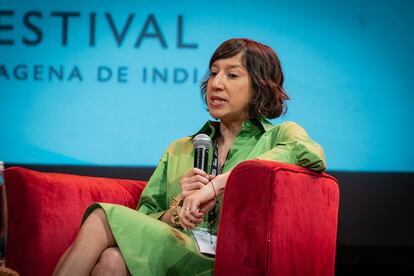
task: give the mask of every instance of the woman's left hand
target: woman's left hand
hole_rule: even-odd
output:
[[[205,187],[209,187],[207,185],[199,190],[193,193],[186,197],[183,203],[179,216],[179,220],[181,225],[184,230],[188,230],[188,228],[194,229],[196,225],[202,222],[204,217],[205,213],[200,210],[200,207],[206,199],[206,191]]]
[[[229,173],[228,173],[217,176],[211,182],[200,189],[187,196],[184,200],[181,210],[179,215],[180,223],[184,230],[195,228],[197,224],[201,223],[205,214],[212,209],[217,199],[217,196],[223,191],[226,184]]]

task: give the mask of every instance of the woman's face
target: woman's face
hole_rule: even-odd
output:
[[[242,57],[243,53],[240,53],[235,56],[230,58],[217,60],[213,63],[210,69],[210,77],[207,84],[207,88],[206,99],[210,115],[216,118],[229,123],[234,122],[241,122],[245,120],[249,117],[248,112],[248,103],[252,97],[251,80],[247,70],[242,63]]]

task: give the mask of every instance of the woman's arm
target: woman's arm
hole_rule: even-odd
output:
[[[286,122],[281,125],[275,139],[276,143],[272,149],[256,157],[256,159],[263,160],[270,160],[288,163],[306,167],[315,171],[324,171],[326,168],[325,157],[324,152],[321,146],[310,138],[306,131],[300,126],[293,122]]]
[[[166,202],[167,171],[169,156],[169,151],[170,147],[164,153],[159,162],[157,167],[144,190],[141,196],[137,209],[141,212],[160,220],[174,227],[180,226],[178,219],[178,213],[180,212],[181,206],[180,199],[184,200],[188,196],[206,186],[213,177],[201,170],[196,168],[191,169],[187,174],[182,177],[179,184],[181,189],[181,193],[179,197],[176,197],[176,202]],[[202,222],[204,217],[192,217],[193,226]],[[206,214],[214,205],[212,204],[205,204],[202,209]]]
[[[168,207],[167,205],[166,198],[167,172],[166,174],[169,153],[167,149],[162,156],[153,174],[149,180],[141,195],[137,208],[138,211],[150,216],[156,219],[158,219],[164,214]]]

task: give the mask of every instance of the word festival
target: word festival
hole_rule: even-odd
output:
[[[138,49],[144,44],[146,40],[153,40],[160,44],[162,49],[167,49],[172,42],[176,49],[198,49],[198,44],[194,42],[189,42],[184,33],[184,19],[183,15],[178,15],[174,21],[174,33],[170,33],[166,37],[165,24],[161,25],[155,14],[151,14],[138,18],[135,13],[129,13],[122,16],[115,16],[108,12],[102,14],[94,12],[87,13],[83,13],[79,11],[56,11],[46,12],[34,10],[30,10],[25,12],[17,12],[13,10],[0,10],[0,46],[12,46],[18,44],[31,47],[40,45],[44,42],[45,38],[51,39],[53,35],[52,41],[57,42],[64,47],[75,44],[79,41],[86,39],[88,47],[97,47],[100,33],[111,34],[113,43],[120,48],[129,37],[134,40],[133,47]],[[86,31],[80,33],[79,29]],[[84,36],[82,40],[79,36]]]
[[[115,66],[99,65],[94,72],[83,72],[79,66],[46,65],[34,64],[36,65],[20,64],[12,66],[7,66],[4,64],[0,64],[0,82],[5,81],[25,81],[48,82],[82,82],[88,80],[104,83],[115,83],[140,82],[144,84],[155,84],[159,83],[170,84],[180,84],[189,83],[198,84],[200,80],[197,68],[167,67],[145,67],[131,68],[127,66]]]

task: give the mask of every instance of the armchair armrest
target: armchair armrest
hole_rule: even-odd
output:
[[[302,167],[270,161],[260,161],[256,160],[243,162],[234,168],[228,180],[223,199],[218,236],[215,269],[215,275],[334,275],[334,270],[338,209],[339,201],[339,191],[336,179],[327,174],[314,172]]]
[[[34,171],[18,167],[8,168],[4,173],[8,205],[8,235],[6,257],[7,266],[18,271],[22,275],[51,275],[55,265],[62,254],[74,239],[79,228],[84,211],[92,202],[105,202],[125,205],[132,208],[136,207],[141,193],[145,185],[143,181],[91,177],[56,173],[47,173]]]

